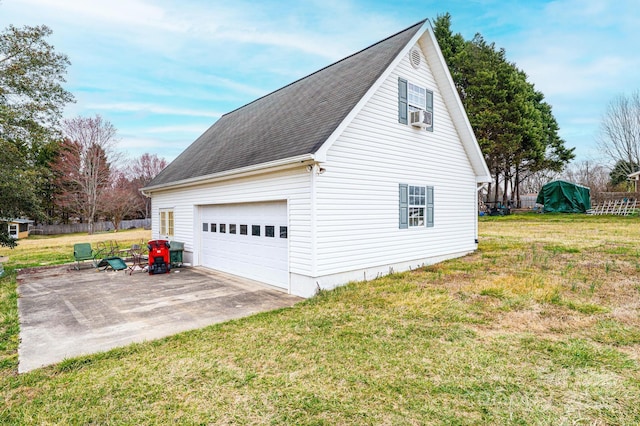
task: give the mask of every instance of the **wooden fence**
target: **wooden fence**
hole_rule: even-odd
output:
[[[30,234],[45,235],[53,235],[88,232],[88,223],[75,223],[73,224],[61,224],[51,225],[41,224],[30,227]],[[151,219],[146,219],[126,220],[121,222],[119,230],[138,228],[150,229],[151,225]],[[114,229],[113,223],[108,221],[103,222],[94,222],[93,226],[94,232],[103,232],[110,231]]]
[[[620,200],[635,200],[640,199],[640,193],[632,192],[591,192],[591,199],[592,205],[602,204],[607,201]]]

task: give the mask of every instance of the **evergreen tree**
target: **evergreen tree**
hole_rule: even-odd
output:
[[[630,184],[628,180],[628,175],[636,171],[640,170],[640,165],[632,161],[618,160],[609,175],[610,181],[611,186],[620,188],[625,190],[625,191],[629,190]]]
[[[498,200],[499,184],[503,184],[503,202],[507,203],[507,195],[511,190],[511,195],[519,199],[518,189],[521,183],[534,173],[544,170],[559,171],[574,157],[573,148],[567,149],[558,134],[559,128],[548,103],[544,102],[544,96],[528,81],[525,73],[507,60],[505,50],[496,48],[495,44],[487,42],[479,33],[471,40],[465,40],[462,35],[451,32],[451,17],[448,13],[437,18],[434,23],[435,34],[486,161],[494,177],[493,187],[494,199]]]

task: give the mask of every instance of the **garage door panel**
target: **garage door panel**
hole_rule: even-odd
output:
[[[205,206],[200,208],[201,250],[201,265],[215,269],[254,279],[288,289],[289,272],[288,257],[288,238],[281,238],[280,227],[285,227],[288,234],[287,213],[287,205],[285,201],[273,202]],[[259,235],[253,235],[253,227],[259,227]],[[268,236],[267,227],[273,227],[269,229],[272,236]],[[232,224],[235,228],[235,233],[231,233]],[[242,233],[246,226],[246,236]],[[203,223],[207,224],[205,232]]]

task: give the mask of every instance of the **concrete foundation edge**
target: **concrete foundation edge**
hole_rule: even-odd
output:
[[[473,250],[466,251],[396,263],[366,268],[345,272],[314,277],[292,273],[290,275],[290,294],[307,298],[314,296],[319,289],[326,290],[330,290],[350,282],[355,282],[366,281],[397,272],[402,272],[434,264],[451,259],[464,256],[473,252]]]

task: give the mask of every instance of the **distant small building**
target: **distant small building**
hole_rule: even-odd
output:
[[[16,239],[27,238],[29,235],[30,225],[34,223],[34,220],[24,219],[12,219],[4,221],[8,226],[8,233],[12,239]]]

